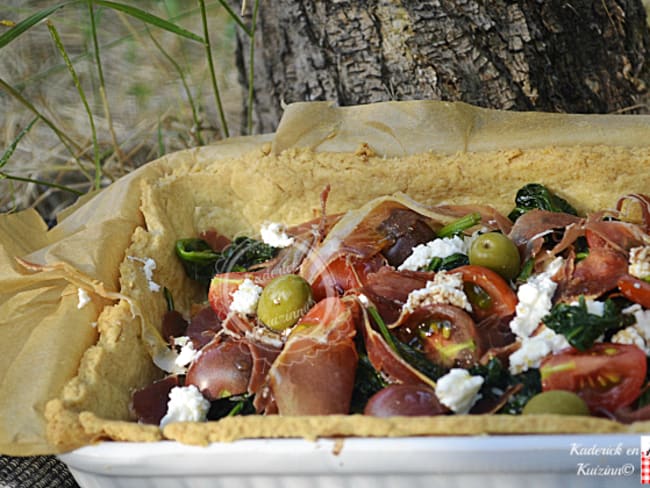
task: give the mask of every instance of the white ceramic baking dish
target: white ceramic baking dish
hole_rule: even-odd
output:
[[[396,487],[429,488],[435,486],[497,488],[530,488],[555,486],[588,487],[640,486],[640,435],[515,435],[510,436],[393,438],[371,439],[364,438],[322,439],[315,442],[297,439],[242,440],[230,443],[215,443],[206,447],[188,446],[173,442],[141,443],[106,442],[82,448],[59,457],[67,465],[82,488],[303,488],[319,487],[390,488]]]

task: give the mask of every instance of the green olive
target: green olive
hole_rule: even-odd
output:
[[[588,416],[590,413],[587,405],[583,399],[574,392],[561,390],[550,390],[538,394],[534,396],[527,402],[522,411],[522,414],[549,414],[572,415],[583,415]]]
[[[310,285],[298,275],[289,274],[277,277],[267,284],[261,293],[257,307],[258,318],[269,328],[276,331],[281,331],[293,326],[312,304],[312,293]]]
[[[496,272],[506,279],[510,280],[515,278],[519,272],[520,266],[520,257],[519,252],[515,244],[506,236],[499,232],[488,232],[477,237],[471,244],[468,255],[470,264],[483,266]]]

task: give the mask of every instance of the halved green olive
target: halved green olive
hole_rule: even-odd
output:
[[[549,414],[572,415],[584,415],[588,416],[590,414],[588,406],[582,398],[573,392],[562,390],[550,390],[538,394],[534,396],[527,402],[522,411],[522,414]]]
[[[261,293],[257,307],[258,318],[269,328],[276,331],[281,331],[294,325],[299,319],[310,307],[312,303],[312,291],[308,282],[298,275],[288,274],[276,278],[267,284]]]
[[[520,268],[520,257],[519,252],[515,244],[506,236],[499,232],[488,232],[477,237],[471,244],[468,255],[470,264],[483,266],[496,272],[506,279],[512,279],[516,277]]]

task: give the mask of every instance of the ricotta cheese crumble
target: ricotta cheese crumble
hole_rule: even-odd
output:
[[[467,370],[460,368],[453,368],[436,382],[435,393],[441,403],[449,408],[454,412],[460,414],[466,414],[481,397],[479,391],[484,381],[483,377],[479,376],[471,376]]]
[[[411,312],[419,307],[434,304],[450,304],[471,312],[472,308],[470,303],[463,289],[463,283],[462,274],[444,271],[440,271],[435,274],[433,281],[427,281],[426,286],[420,289],[414,290],[408,295],[407,300],[402,309]]]
[[[515,316],[510,323],[510,328],[517,337],[526,338],[530,336],[538,326],[542,318],[550,312],[552,307],[552,298],[558,285],[551,279],[562,266],[564,260],[558,257],[550,263],[543,272],[532,276],[525,283],[518,288],[517,295],[518,301],[515,311]]]
[[[635,323],[621,330],[614,334],[611,340],[615,343],[627,344],[631,344],[635,345],[644,351],[650,357],[650,310],[644,310],[639,304],[635,304],[622,310],[623,313],[633,315],[635,319]]]
[[[639,247],[633,248],[630,251],[628,272],[633,276],[642,279],[650,278],[650,246],[643,246]]]
[[[454,236],[449,238],[437,238],[427,243],[418,245],[413,248],[411,254],[398,268],[398,270],[407,270],[416,271],[427,267],[433,258],[445,258],[458,253],[467,254],[471,240],[471,238],[467,237]]]
[[[236,291],[232,293],[233,300],[229,307],[230,311],[246,315],[251,315],[255,313],[259,299],[263,289],[261,286],[257,285],[250,279],[246,278],[239,286]]]
[[[207,414],[210,408],[210,402],[203,396],[195,385],[190,386],[173,387],[169,394],[169,400],[167,404],[167,412],[160,422],[161,428],[172,422],[192,421],[199,422],[203,422],[207,420]]]
[[[294,242],[294,238],[289,236],[286,232],[286,228],[284,224],[271,222],[262,225],[260,232],[261,238],[264,243],[273,247],[280,248],[291,246]]]

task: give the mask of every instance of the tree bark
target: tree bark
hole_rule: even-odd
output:
[[[300,101],[331,100],[342,106],[390,100],[430,99],[465,102],[488,108],[579,113],[604,113],[633,110],[650,83],[650,36],[642,0],[550,1],[526,0],[427,0],[419,1],[397,0],[276,0],[260,3],[254,49],[254,133],[274,131],[282,113],[283,104]],[[244,86],[248,77],[250,39],[240,31],[237,54],[238,63]]]

